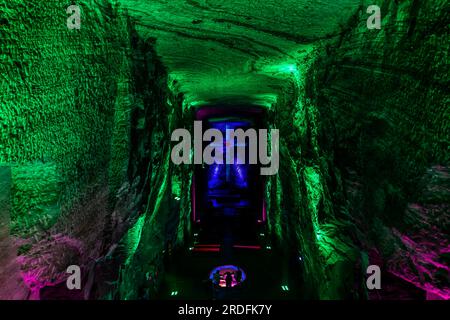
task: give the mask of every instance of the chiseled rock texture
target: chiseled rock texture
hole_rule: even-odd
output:
[[[449,249],[448,209],[449,199],[448,169],[449,161],[448,145],[450,133],[448,88],[449,84],[449,17],[446,13],[450,8],[448,1],[382,1],[382,30],[366,30],[363,6],[344,27],[342,35],[337,41],[325,44],[323,51],[310,69],[310,86],[306,91],[318,108],[321,130],[318,141],[330,170],[329,181],[332,202],[335,208],[342,207],[351,217],[341,219],[352,221],[362,233],[357,238],[366,252],[375,248],[381,256],[384,270],[423,290],[429,298],[450,298],[449,269],[448,255]],[[370,298],[377,298],[380,293],[371,293]]]
[[[69,30],[66,25],[68,1],[42,1],[0,0],[0,174],[5,179],[0,185],[11,200],[0,201],[0,235],[2,279],[8,274],[14,275],[0,291],[1,298],[56,299],[133,299],[156,296],[164,273],[163,258],[170,248],[183,248],[191,233],[190,214],[191,167],[174,166],[170,160],[170,134],[176,127],[192,128],[194,107],[224,103],[267,107],[267,127],[280,129],[280,173],[267,179],[266,194],[269,235],[282,263],[303,258],[291,272],[301,274],[303,299],[449,299],[449,115],[449,1],[380,0],[382,23],[381,30],[369,30],[366,25],[369,0],[316,1],[312,0],[223,1],[219,0],[172,1],[114,0],[78,0],[82,13],[81,30]],[[81,265],[83,290],[75,293],[65,289],[66,269],[69,264]],[[374,263],[382,268],[382,291],[366,291],[366,267]],[[17,280],[17,291],[11,290]]]
[[[0,26],[2,34],[1,50],[2,54],[1,73],[3,78],[0,96],[2,129],[1,136],[0,162],[11,163],[13,172],[13,232],[18,234],[36,231],[51,226],[61,212],[61,206],[68,205],[89,187],[104,183],[108,178],[108,170],[112,151],[111,140],[118,125],[115,114],[115,105],[120,104],[128,92],[123,93],[123,78],[128,76],[126,56],[130,46],[127,18],[114,11],[110,3],[102,0],[101,5],[90,4],[91,10],[86,10],[82,30],[69,30],[66,25],[66,1],[37,2],[9,1],[1,4],[0,9],[2,20]]]
[[[10,170],[11,208],[7,218],[10,224],[3,244],[8,247],[1,269],[18,264],[17,277],[22,279],[26,286],[17,286],[17,293],[8,286],[2,286],[0,296],[4,298],[27,297],[31,299],[49,299],[62,298],[79,299],[105,296],[104,290],[111,291],[106,282],[119,268],[104,257],[129,255],[127,231],[148,208],[153,211],[155,196],[163,177],[168,176],[164,169],[168,158],[162,154],[163,147],[167,151],[168,134],[167,81],[152,49],[153,41],[143,41],[138,38],[128,15],[113,1],[78,1],[82,11],[81,30],[70,30],[66,27],[68,1],[14,1],[0,1],[0,72],[2,76],[0,95],[0,165]],[[66,268],[71,264],[81,265],[82,271],[83,292],[68,292],[65,283],[67,277]],[[104,265],[111,265],[112,271],[104,269]],[[11,271],[10,277],[17,276]]]

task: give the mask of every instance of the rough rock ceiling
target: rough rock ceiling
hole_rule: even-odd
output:
[[[157,38],[156,47],[173,80],[177,80],[177,89],[186,94],[186,101],[193,106],[228,100],[269,106],[276,98],[281,87],[287,83],[286,77],[290,77],[300,56],[312,48],[311,44],[318,40],[330,38],[339,33],[340,27],[359,7],[361,0],[226,0],[121,0],[124,6],[136,21],[138,32],[145,38]]]

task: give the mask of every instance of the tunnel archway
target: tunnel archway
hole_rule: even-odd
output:
[[[261,247],[258,235],[262,233],[266,227],[265,196],[264,191],[266,179],[259,174],[260,164],[251,164],[246,161],[240,161],[236,160],[233,164],[208,164],[195,165],[192,181],[192,219],[194,226],[194,231],[197,235],[197,244],[220,243],[225,246],[237,248],[242,247]],[[229,106],[213,105],[200,108],[195,111],[195,120],[202,121],[204,130],[212,128],[219,130],[225,138],[221,147],[225,159],[228,145],[232,143],[233,147],[245,149],[245,160],[249,160],[249,137],[242,146],[237,145],[237,140],[229,139],[226,134],[227,129],[257,130],[265,126],[266,116],[266,111],[263,107],[249,106]]]

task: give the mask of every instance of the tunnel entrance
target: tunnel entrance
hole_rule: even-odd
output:
[[[251,164],[247,161],[238,161],[235,151],[235,160],[233,164],[228,164],[196,165],[194,170],[192,199],[193,205],[193,220],[197,236],[197,244],[202,245],[216,244],[221,246],[223,250],[248,246],[258,247],[258,235],[264,226],[266,218],[264,211],[264,177],[259,174],[259,164]],[[250,108],[211,107],[198,110],[196,114],[196,119],[201,120],[205,129],[213,128],[221,131],[224,137],[227,129],[260,129],[263,124],[263,110],[258,108]],[[246,159],[249,159],[249,139],[239,145],[235,139],[225,138],[220,147],[225,155],[227,146],[238,148],[244,148]]]
[[[196,122],[201,121],[202,130],[214,129],[221,132],[222,138],[214,148],[214,152],[222,151],[225,159],[231,145],[245,149],[245,161],[236,158],[232,161],[221,164],[208,162],[193,165],[191,197],[191,224],[187,248],[181,248],[167,265],[161,296],[173,299],[185,298],[194,299],[228,299],[263,298],[284,299],[295,295],[297,291],[293,288],[285,290],[288,284],[283,253],[272,247],[270,233],[268,232],[265,195],[266,184],[270,176],[261,175],[261,163],[252,164],[248,159],[250,142],[248,138],[230,140],[225,130],[269,129],[265,108],[249,106],[227,106],[209,106],[193,110],[193,117]],[[203,148],[216,142],[204,141]]]

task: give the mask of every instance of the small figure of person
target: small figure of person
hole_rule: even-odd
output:
[[[227,288],[231,288],[232,286],[233,279],[232,274],[233,273],[227,272],[225,278],[226,286]]]

